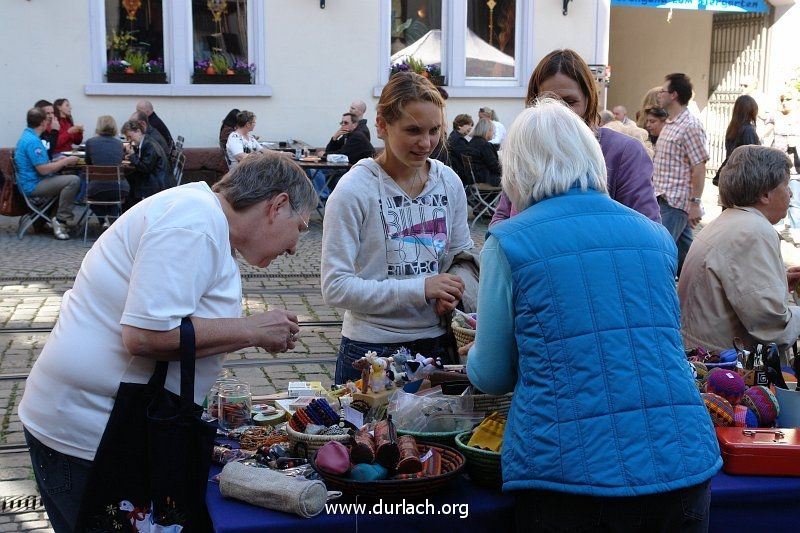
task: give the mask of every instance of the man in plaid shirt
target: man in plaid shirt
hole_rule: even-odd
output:
[[[659,105],[668,112],[668,117],[655,146],[653,182],[661,213],[662,223],[675,239],[678,249],[678,274],[693,239],[693,229],[702,217],[701,198],[705,180],[705,164],[709,157],[705,146],[706,140],[705,132],[699,120],[686,108],[692,96],[692,83],[686,74],[676,73],[666,76],[663,86],[658,95]]]

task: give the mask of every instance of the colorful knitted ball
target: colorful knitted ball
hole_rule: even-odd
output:
[[[718,368],[714,368],[708,375],[706,382],[706,392],[715,394],[724,398],[734,405],[739,403],[745,391],[745,384],[743,379],[737,372]]]
[[[741,404],[734,407],[734,426],[750,428],[758,427],[758,415],[751,409]]]
[[[766,386],[752,386],[746,390],[740,403],[754,410],[758,417],[760,427],[770,427],[775,421],[779,413],[779,405],[775,396]]]
[[[702,393],[701,396],[711,417],[714,426],[725,427],[734,425],[734,410],[732,405],[725,399],[713,393]]]
[[[696,379],[704,383],[708,375],[708,369],[705,364],[701,362],[696,361],[691,363],[694,367],[696,371]]]

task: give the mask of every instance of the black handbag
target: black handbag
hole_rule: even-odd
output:
[[[202,532],[211,531],[212,527],[205,503],[205,496],[216,428],[216,424],[201,420],[202,408],[194,403],[195,339],[193,326],[189,318],[183,318],[180,328],[181,383],[179,396],[164,388],[168,367],[168,362],[159,361],[148,384],[120,383],[115,403],[95,457],[86,493],[82,502],[76,530],[94,532],[107,531],[156,530],[155,525],[161,525],[165,531]]]

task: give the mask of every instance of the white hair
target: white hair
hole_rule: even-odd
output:
[[[593,133],[585,123],[560,100],[543,98],[537,100],[517,117],[509,129],[501,155],[502,169],[502,186],[515,208],[521,211],[533,203],[544,198],[564,193],[576,182],[584,192],[589,187],[607,193],[605,161],[599,144]]]

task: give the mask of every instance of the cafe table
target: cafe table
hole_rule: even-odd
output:
[[[348,163],[336,163],[330,162],[315,156],[308,156],[296,161],[300,167],[307,171],[309,178],[313,181],[317,173],[324,170],[335,171],[339,172],[327,172],[325,178],[325,183],[323,190],[327,189],[329,191],[333,190],[334,181],[340,177],[345,172],[352,166]],[[317,209],[320,216],[324,218],[324,209],[327,199],[321,199]]]
[[[284,141],[270,140],[258,141],[262,146],[271,150],[282,151],[295,153],[298,148],[307,152],[312,152],[315,148],[304,141],[295,139],[292,139],[292,142]]]
[[[345,496],[329,503],[367,503],[367,514],[321,512],[317,517],[306,519],[290,514],[272,511],[222,497],[215,482],[209,480],[206,499],[215,531],[219,533],[292,532],[373,532],[428,532],[451,533],[463,531],[473,533],[487,531],[498,533],[514,530],[514,500],[511,495],[482,488],[471,483],[463,474],[427,500],[433,505],[434,514],[370,514],[374,502],[357,501],[354,497]],[[720,472],[712,480],[711,491],[710,532],[761,531],[775,533],[795,531],[800,512],[800,477],[784,477],[733,476]],[[465,509],[458,504],[468,504],[467,518],[461,518],[459,512]],[[450,505],[451,514],[435,514],[446,509],[445,504]],[[213,465],[211,475],[219,474],[220,468]],[[413,503],[425,503],[424,499]]]

